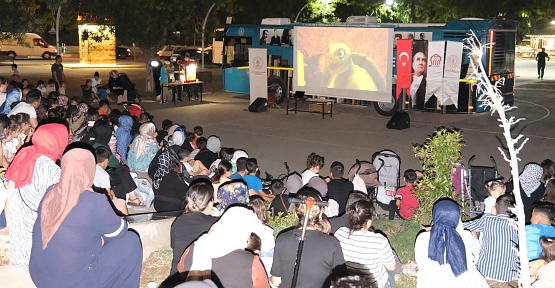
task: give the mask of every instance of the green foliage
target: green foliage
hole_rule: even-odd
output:
[[[297,223],[297,217],[293,210],[293,212],[289,213],[286,216],[282,217],[282,212],[278,213],[278,215],[272,217],[272,215],[271,211],[268,211],[268,220],[269,218],[268,224],[274,231],[274,237],[277,238],[278,234],[283,230],[293,226]]]
[[[423,173],[423,177],[418,183],[414,191],[415,196],[420,200],[420,207],[417,212],[418,219],[423,223],[429,223],[434,202],[443,197],[454,198],[454,189],[451,182],[451,175],[456,164],[462,161],[461,149],[464,145],[461,132],[455,129],[450,129],[443,127],[439,127],[435,133],[422,144],[415,144],[413,148],[415,156],[419,158],[422,165]]]

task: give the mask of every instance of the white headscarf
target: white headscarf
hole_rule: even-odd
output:
[[[205,234],[198,239],[194,244],[192,264],[190,271],[200,271],[211,270],[212,266],[212,259],[224,256],[236,250],[245,249],[249,238],[258,220],[254,213],[250,210],[244,207],[239,206],[235,206],[228,209],[221,217],[214,227],[210,234]]]
[[[240,150],[236,150],[230,162],[236,163],[239,158],[249,158],[248,153],[247,155],[246,151],[239,149]]]
[[[136,155],[136,159],[138,159],[146,148],[146,146],[152,142],[156,142],[153,138],[154,133],[156,132],[156,128],[154,124],[152,122],[148,122],[143,124],[142,124],[139,129],[139,134],[133,143],[131,149],[133,149],[134,150]]]

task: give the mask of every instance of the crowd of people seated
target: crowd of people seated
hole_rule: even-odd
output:
[[[402,270],[416,277],[418,287],[487,287],[492,284],[514,286],[519,276],[518,245],[526,245],[534,287],[551,287],[555,273],[555,227],[555,164],[550,160],[527,164],[519,177],[526,221],[526,243],[519,243],[513,214],[514,200],[512,182],[494,179],[484,184],[490,195],[485,201],[484,215],[463,223],[459,205],[451,199],[441,199],[434,205],[431,226],[415,237],[415,262],[403,265],[386,236],[372,227],[376,213],[373,201],[357,181],[345,179],[345,165],[335,160],[326,172],[325,158],[315,153],[308,155],[306,165],[284,179],[277,179],[265,186],[260,176],[259,161],[240,148],[222,147],[226,141],[214,135],[206,137],[201,125],[188,130],[186,126],[166,119],[157,127],[150,114],[142,109],[114,110],[95,85],[99,94],[98,109],[86,102],[50,94],[45,98],[40,82],[36,89],[27,88],[26,93],[0,77],[0,97],[3,101],[0,117],[1,143],[0,228],[8,229],[10,238],[10,265],[28,270],[38,287],[138,287],[141,272],[142,252],[140,238],[128,226],[125,217],[131,208],[153,208],[158,212],[179,211],[170,232],[173,255],[170,274],[161,287],[173,287],[189,281],[209,282],[216,287],[291,287],[294,278],[300,232],[306,222],[305,242],[296,287],[393,287]],[[418,181],[417,171],[409,169],[403,174],[406,186],[399,188],[390,208],[400,219],[412,220],[419,201],[412,192]],[[268,216],[286,217],[291,212],[296,216],[297,223],[274,238],[274,230],[268,226]],[[149,180],[154,197],[149,203],[137,195],[136,177]],[[288,202],[292,198],[326,201],[327,207]]]

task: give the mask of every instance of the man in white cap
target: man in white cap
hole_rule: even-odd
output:
[[[169,82],[169,76],[171,73],[171,65],[170,61],[166,60],[161,68],[160,73],[160,84],[162,87],[162,98],[160,104],[165,104],[173,98],[173,90],[171,89],[167,86]]]

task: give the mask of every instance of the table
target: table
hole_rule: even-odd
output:
[[[322,105],[322,112],[321,110],[322,119],[324,119],[325,115],[329,113],[331,119],[333,115],[333,104],[335,100],[328,99],[310,98],[305,99],[303,98],[294,98],[295,102],[295,106],[293,112],[294,110],[296,115],[298,111],[299,112],[306,112],[311,113],[314,111],[306,110],[298,110],[298,106],[297,105],[298,101],[304,101],[304,102],[320,104]],[[287,107],[286,111],[286,115],[288,115],[288,112],[292,109],[290,108],[289,107],[289,101],[290,97],[287,97],[287,101],[286,105]],[[328,103],[330,106],[330,112],[325,112],[325,107]]]
[[[187,87],[188,96],[188,100],[191,101],[191,93],[190,88],[193,86],[200,86],[200,102],[202,103],[203,86],[204,82],[202,81],[197,81],[193,82],[174,82],[165,84],[161,84],[161,87],[165,87],[172,88],[173,92],[173,97],[172,101],[176,104],[176,88],[179,87],[183,92],[183,87]],[[165,99],[163,93],[164,93],[164,89],[162,89],[161,96],[161,100]]]

